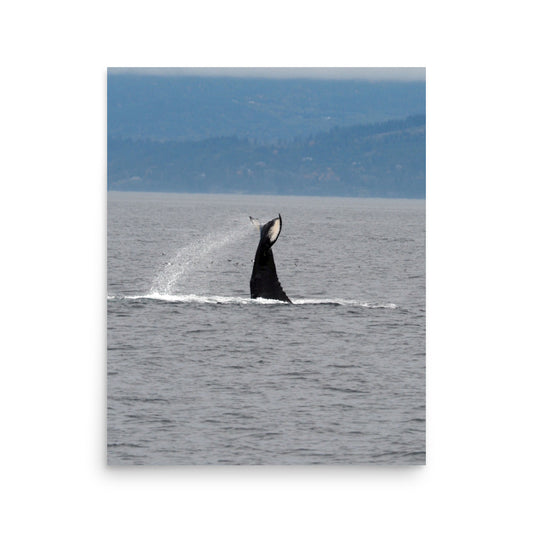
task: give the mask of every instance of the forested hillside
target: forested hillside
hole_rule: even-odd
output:
[[[114,190],[169,191],[180,192],[222,192],[282,194],[401,197],[425,197],[425,115],[416,115],[403,119],[346,127],[335,127],[327,131],[293,139],[267,143],[244,137],[224,136],[195,141],[164,141],[141,139],[108,138],[108,188]]]

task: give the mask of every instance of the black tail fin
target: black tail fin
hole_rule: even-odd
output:
[[[260,241],[256,252],[252,274],[250,281],[251,298],[263,298],[283,301],[291,303],[281,286],[278,279],[273,254],[271,248],[278,238],[281,231],[282,223],[281,215],[277,215],[279,216],[263,225],[261,225],[257,219],[250,217],[252,223],[260,229]]]

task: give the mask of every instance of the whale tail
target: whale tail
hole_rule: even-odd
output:
[[[259,220],[251,216],[249,216],[251,222],[260,232],[261,230],[262,225]]]
[[[291,303],[291,301],[285,293],[278,279],[272,251],[272,247],[277,240],[281,231],[282,223],[281,214],[277,217],[262,225],[257,218],[250,217],[252,224],[258,228],[260,232],[260,241],[256,252],[252,274],[250,281],[251,298],[261,298],[279,300]]]

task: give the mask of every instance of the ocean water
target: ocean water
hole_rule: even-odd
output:
[[[109,465],[306,464],[425,464],[425,201],[405,200],[227,195],[202,195],[108,192],[107,401],[107,441]],[[259,232],[249,223],[249,214],[265,222],[281,213],[283,220],[281,235],[273,248],[279,280],[294,304],[249,299],[249,282]]]

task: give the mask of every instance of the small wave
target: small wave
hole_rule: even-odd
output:
[[[129,300],[153,300],[174,303],[218,304],[255,305],[290,305],[286,302],[275,300],[259,298],[255,299],[241,297],[212,295],[180,294],[164,294],[153,292],[145,295],[108,295],[107,300],[114,300],[118,299]],[[391,303],[371,303],[350,299],[326,299],[304,298],[294,298],[291,303],[298,306],[302,305],[306,306],[310,305],[337,306],[366,308],[377,309],[397,309],[398,305]]]

